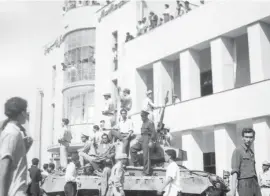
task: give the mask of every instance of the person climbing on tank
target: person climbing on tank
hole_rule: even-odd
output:
[[[125,169],[127,162],[128,159],[127,154],[123,153],[120,153],[116,155],[115,158],[117,162],[113,167],[111,171],[111,175],[109,179],[109,188],[107,196],[125,196],[124,189],[124,185]]]
[[[151,175],[151,163],[149,155],[149,148],[153,146],[156,141],[156,134],[155,127],[154,123],[150,120],[149,121],[148,116],[149,112],[142,110],[141,113],[141,118],[143,122],[141,129],[141,137],[130,149],[131,160],[134,166],[138,166],[139,165],[139,161],[137,153],[138,152],[142,150],[143,150],[143,162],[144,167],[143,171],[143,175],[147,175],[145,176]]]

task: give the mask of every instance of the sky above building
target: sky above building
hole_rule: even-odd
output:
[[[43,58],[43,46],[50,42],[60,34],[62,25],[62,1],[4,1],[0,0],[0,71],[0,90],[1,94],[0,99],[0,120],[4,119],[4,104],[7,99],[13,96],[19,96],[28,100],[30,111],[34,109],[35,97],[36,89],[41,86],[43,79],[42,69],[44,69]]]

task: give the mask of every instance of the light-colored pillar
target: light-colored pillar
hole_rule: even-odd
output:
[[[191,131],[191,132],[185,135],[182,135],[182,149],[186,151],[187,151],[187,161],[184,161],[183,163],[187,168],[195,170],[203,170],[203,153],[202,149],[203,141],[203,136],[201,132],[197,131]]]
[[[267,160],[268,162],[270,159],[270,144],[269,140],[270,136],[270,117],[260,117],[262,118],[257,118],[253,119],[253,130],[254,128],[256,135],[255,133],[254,150],[255,156],[256,166],[257,174],[260,170],[261,172],[261,166],[263,161]]]
[[[173,85],[173,64],[169,62],[165,61],[159,61],[153,64],[153,69],[154,89],[154,103],[159,106],[160,106],[164,105],[164,101],[166,96],[167,91],[169,91],[169,97],[168,95],[169,101],[170,104],[172,101],[172,96],[171,96]]]
[[[132,107],[137,109],[134,111],[140,111],[142,109],[143,105],[143,101],[146,97],[147,87],[146,83],[147,81],[146,73],[142,70],[137,70],[135,74],[135,83],[136,93],[133,94],[133,103],[136,104]]]
[[[213,87],[213,91],[214,93],[223,91],[234,88],[234,47],[233,40],[228,38],[221,37],[211,41],[211,57],[212,71]]]
[[[269,79],[270,77],[270,29],[269,25],[268,25],[264,23],[257,23],[253,24],[247,28],[248,35],[249,55],[250,61],[250,65],[251,83],[257,82],[262,80]]]
[[[236,131],[236,125],[232,124],[226,124],[222,125],[217,125],[214,130],[215,149],[216,167],[216,174],[219,176],[223,176],[223,170],[227,171],[231,171],[231,162],[232,154],[236,147],[237,132]]]
[[[181,53],[180,54],[180,66],[181,86],[181,100],[183,101],[202,96],[201,95],[200,76],[200,66],[199,55],[197,51],[191,50],[187,50]]]

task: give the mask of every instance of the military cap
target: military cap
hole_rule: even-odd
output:
[[[150,113],[148,111],[144,110],[142,110],[141,113],[142,114],[148,115]]]
[[[103,96],[111,96],[111,93],[104,93]]]

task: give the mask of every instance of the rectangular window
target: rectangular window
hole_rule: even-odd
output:
[[[113,44],[112,48],[113,56],[113,71],[116,71],[118,68],[118,32],[116,31],[112,33],[113,37]]]
[[[213,94],[212,78],[212,71],[210,70],[206,71],[201,73],[201,96],[205,96],[208,95]]]
[[[56,65],[55,65],[51,68],[53,68],[52,71],[52,99],[55,95],[55,91],[56,79]]]
[[[203,153],[204,170],[205,171],[211,173],[216,174],[215,156],[215,152],[211,152],[207,153]]]

